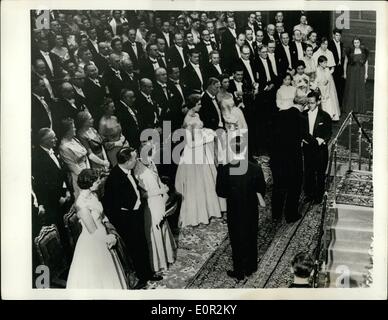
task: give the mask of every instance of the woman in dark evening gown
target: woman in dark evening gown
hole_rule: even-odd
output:
[[[368,77],[368,50],[362,46],[359,38],[355,37],[352,43],[352,47],[347,50],[345,58],[344,69],[344,77],[346,81],[343,102],[343,110],[347,113],[351,111],[361,113],[365,113],[366,109],[365,100],[366,102],[365,87],[365,83]]]

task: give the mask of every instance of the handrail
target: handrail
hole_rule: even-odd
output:
[[[312,280],[312,284],[313,288],[318,287],[317,278],[319,273],[319,269],[323,262],[321,258],[321,248],[322,239],[324,235],[324,227],[327,210],[328,194],[331,183],[330,179],[330,175],[332,170],[333,163],[334,161],[334,175],[333,179],[334,187],[334,205],[336,202],[336,194],[337,162],[337,149],[338,139],[344,131],[348,125],[350,125],[349,130],[349,171],[351,171],[351,133],[352,117],[356,123],[359,128],[360,135],[359,136],[359,169],[361,166],[361,134],[363,134],[367,140],[371,149],[373,144],[370,138],[361,125],[355,113],[351,110],[345,119],[336,135],[332,140],[330,150],[330,156],[327,170],[325,180],[325,192],[323,200],[321,219],[319,229],[319,234],[318,241],[315,254],[315,259],[314,272]],[[370,167],[370,160],[371,150],[369,150],[369,169]]]
[[[352,115],[357,124],[360,129],[362,133],[370,144],[374,144],[373,143],[368,135],[363,128],[358,119],[356,115],[354,114],[356,113],[351,112]]]

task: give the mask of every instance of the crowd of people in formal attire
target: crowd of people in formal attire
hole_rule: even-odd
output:
[[[231,239],[234,269],[227,274],[239,280],[256,272],[258,206],[264,206],[265,180],[256,160],[262,155],[269,156],[273,179],[272,214],[274,221],[280,221],[284,212],[286,221],[290,223],[299,220],[298,205],[303,185],[305,201],[322,202],[332,121],[339,121],[341,114],[352,110],[362,112],[365,107],[365,82],[368,76],[368,51],[356,37],[350,48],[343,48],[340,29],[333,29],[332,40],[314,31],[314,24],[302,13],[299,21],[285,21],[282,13],[278,12],[271,23],[264,25],[260,12],[247,13],[245,22],[237,24],[233,12],[171,12],[103,10],[76,11],[54,10],[49,13],[49,27],[41,27],[40,11],[32,11],[31,55],[32,59],[31,92],[33,236],[37,235],[42,224],[55,224],[66,249],[66,233],[62,215],[73,205],[82,227],[72,258],[67,284],[67,288],[129,288],[119,262],[112,253],[118,240],[117,236],[106,231],[106,222],[112,223],[125,247],[138,280],[134,288],[144,288],[149,280],[162,280],[161,272],[175,262],[177,248],[166,214],[166,204],[172,193],[179,195],[178,224],[180,228],[209,223],[212,218],[226,218]],[[155,160],[156,154],[174,153],[163,145],[175,146],[183,140],[176,141],[163,129],[166,122],[173,132],[178,129],[184,130],[186,137],[177,162],[159,163]],[[238,132],[232,144],[239,150],[227,159],[221,156],[217,146],[223,138],[221,132]],[[230,174],[244,159],[248,161],[247,169],[239,175]],[[199,164],[192,159],[199,155],[202,160]],[[155,140],[143,134],[151,131]],[[240,150],[245,142],[247,146],[244,152]]]

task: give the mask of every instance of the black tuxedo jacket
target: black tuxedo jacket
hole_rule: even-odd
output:
[[[121,91],[124,87],[124,80],[122,74],[123,72],[120,70],[121,79],[117,76],[110,66],[104,73],[103,77],[107,87],[108,87],[109,93],[113,100],[117,102],[120,98]]]
[[[253,101],[253,97],[252,93],[253,87],[250,81],[247,81],[249,82],[243,80],[242,84],[243,96],[239,97],[235,94],[237,90],[237,87],[233,78],[229,83],[229,86],[227,91],[231,93],[233,96],[236,107],[237,106],[242,102],[243,102],[245,106],[249,106]]]
[[[309,134],[309,129],[308,110],[304,111],[302,115],[304,123],[304,134],[303,139],[309,143],[307,145],[305,142],[303,146],[305,151],[310,152],[318,151],[322,151],[326,153],[329,151],[327,146],[332,134],[332,121],[330,115],[323,110],[319,109],[317,115],[314,125],[313,135]],[[316,138],[320,138],[324,140],[325,144],[318,145]]]
[[[86,106],[79,104],[76,100],[75,103],[76,108],[75,108],[66,100],[62,98],[58,100],[58,101],[54,106],[53,115],[54,113],[53,120],[54,124],[53,125],[55,131],[58,132],[57,130],[61,127],[61,121],[66,118],[70,118],[75,119],[77,115],[80,111],[84,111]]]
[[[56,155],[61,168],[58,167],[45,150],[38,146],[32,151],[32,176],[34,177],[35,185],[34,190],[38,200],[39,205],[44,205],[46,210],[55,209],[59,207],[59,198],[64,195],[68,185],[66,173],[64,169],[64,165],[60,158]],[[51,214],[58,214],[58,212],[51,212]]]
[[[268,43],[271,39],[267,32],[264,32],[263,44],[267,45]],[[275,34],[273,35],[275,42],[276,40],[276,31]]]
[[[132,45],[130,41],[128,41],[123,44],[123,51],[124,51],[128,53],[133,64],[135,70],[139,70],[140,64],[140,62],[144,60],[145,58],[145,54],[142,47],[141,43],[137,42],[136,43],[137,53],[137,57],[132,47]]]
[[[219,72],[214,66],[213,64],[209,63],[207,63],[204,68],[205,72],[206,83],[208,79],[212,77],[219,78],[219,77],[224,71],[222,64],[220,64],[220,68],[222,72],[221,74]]]
[[[251,78],[249,74],[248,70],[242,60],[243,59],[240,59],[236,61],[236,65],[237,64],[242,67],[243,71],[243,81],[250,83],[252,83]],[[259,81],[258,80],[258,74],[257,63],[255,63],[249,59],[251,67],[255,82]]]
[[[253,60],[254,60],[254,59],[257,55],[257,43],[256,41],[252,41],[252,48],[251,45],[250,46],[247,40],[245,41],[245,45],[247,45],[249,47],[251,55],[250,53],[250,59]]]
[[[44,128],[50,128],[51,125],[53,125],[50,120],[48,113],[47,113],[45,108],[41,102],[36,96],[32,94],[31,97],[31,127],[33,136],[38,133],[39,129]],[[53,119],[54,115],[52,107],[46,98],[45,100],[49,107],[51,111],[51,115]]]
[[[236,43],[236,39],[230,31],[229,28],[225,28],[227,29],[222,33],[221,40],[222,51],[233,45]],[[237,29],[236,31],[236,37],[238,34]]]
[[[200,56],[201,64],[204,64],[202,65],[209,63],[209,54],[206,46],[204,42],[202,40],[197,44],[196,49],[200,51]],[[216,45],[212,42],[210,40],[210,44],[212,48],[212,50],[216,50]]]
[[[184,50],[183,53],[185,59],[183,60],[178,50],[175,45],[172,45],[167,51],[166,55],[167,63],[172,66],[178,66],[181,71],[183,70],[183,67],[185,63],[187,65],[188,60],[187,57],[187,53],[186,55]]]
[[[200,79],[197,74],[190,62],[189,62],[182,72],[182,79],[183,83],[187,88],[189,92],[189,94],[193,92],[193,91],[197,91],[201,92],[203,91],[203,87],[207,85],[204,83],[202,84]],[[200,65],[200,69],[203,81],[205,81],[205,73],[202,67]]]
[[[292,55],[294,54],[296,57],[296,61],[298,60],[298,56],[297,49],[295,41],[291,41],[289,44],[292,54],[291,52],[291,56]],[[304,53],[307,47],[307,44],[305,42],[301,42],[303,51]]]
[[[168,48],[172,46],[174,46],[174,37],[173,33],[169,32],[168,37],[169,38],[168,41],[166,37],[161,31],[158,33],[158,37],[164,39],[166,44],[167,49]],[[170,46],[169,44],[170,42]]]
[[[175,84],[175,83],[170,80],[169,80],[167,84],[168,88],[171,93],[170,105],[171,107],[171,113],[172,129],[175,130],[181,127],[183,123],[184,117],[184,113],[183,115],[182,110],[185,100],[186,95],[187,97],[187,90],[183,85],[181,82],[180,85],[182,90],[183,96],[177,88]]]
[[[200,119],[201,119],[203,123],[205,128],[207,128],[215,130],[220,127],[219,126],[219,117],[216,109],[211,98],[207,92],[205,92],[202,97],[201,100],[201,104],[202,106],[199,112]],[[224,120],[221,114],[221,120],[224,127]],[[219,107],[221,113],[221,109],[219,105]]]
[[[61,61],[59,57],[55,54],[51,52],[49,53],[49,57],[52,63],[53,68],[53,72],[52,72],[47,63],[44,57],[39,50],[36,50],[32,52],[32,58],[33,62],[38,59],[42,59],[45,64],[46,68],[46,73],[49,80],[53,79],[54,78],[60,78],[61,76]]]
[[[253,26],[253,30],[255,36],[256,34],[256,32],[261,29],[256,21],[255,23],[254,21]],[[242,28],[240,31],[240,32],[245,33],[246,28],[247,29],[251,29],[252,31],[252,29],[248,24],[247,22]]]
[[[103,75],[108,68],[109,68],[109,64],[107,58],[103,57],[102,55],[98,53],[97,55],[93,57],[93,60],[98,69],[99,73],[99,75]]]
[[[85,79],[84,87],[83,89],[86,99],[86,104],[89,110],[93,117],[97,120],[102,114],[102,110],[101,106],[103,105],[106,94],[106,89],[104,80],[100,77],[98,77],[99,82],[100,86],[96,85],[93,81],[88,78]]]
[[[133,73],[132,78],[127,72],[123,71],[121,73],[123,80],[124,84],[124,88],[127,88],[133,90],[135,94],[139,92],[140,88],[139,87],[139,75],[138,75],[135,73]]]
[[[153,81],[154,83],[155,79],[155,69],[154,69],[152,61],[150,59],[146,59],[142,61],[140,67],[140,72],[141,78],[147,78]],[[163,67],[164,64],[162,60],[161,62],[160,59],[157,59],[159,66],[159,67]]]
[[[137,112],[136,108],[131,108],[131,109],[135,115],[135,117],[129,112],[127,107],[121,101],[117,105],[115,113],[121,125],[123,134],[126,139],[132,147],[138,148],[140,144],[140,129],[141,125],[139,117],[137,116]]]
[[[161,108],[159,120],[161,121],[168,120],[166,121],[171,120],[171,116],[172,110],[171,102],[173,94],[170,90],[169,85],[168,87],[166,83],[167,97],[165,94],[161,85],[157,82],[155,82],[154,87],[152,94],[152,98],[155,102],[158,109]]]
[[[275,52],[276,56],[278,60],[279,69],[278,70],[278,75],[287,73],[287,71],[289,64],[285,50],[282,44],[281,44],[276,47]],[[297,60],[297,56],[296,47],[295,50],[292,50],[291,43],[289,44],[291,60],[291,65],[290,67],[294,69],[298,59]]]
[[[334,40],[330,40],[328,44],[328,48],[333,54],[336,65],[338,66],[339,62],[339,58],[336,45],[335,46]],[[344,53],[343,44],[341,41],[340,43],[341,57],[341,62],[340,60],[342,67],[344,63]]]
[[[267,76],[265,70],[264,65],[260,57],[256,58],[256,63],[259,76],[258,83],[259,81],[259,89],[260,91],[264,89],[268,84],[276,84],[277,80],[272,67],[271,63],[268,58],[266,59],[271,79],[267,79]]]
[[[131,214],[134,214],[133,209],[136,203],[137,199],[137,195],[135,190],[127,176],[117,164],[111,171],[106,181],[105,186],[105,190],[103,199],[102,204],[103,202],[104,211],[107,216],[112,224],[120,229],[120,224],[124,216],[128,216],[129,219]],[[136,177],[134,179],[137,185]]]
[[[142,93],[140,91],[137,96],[136,101],[137,114],[139,118],[140,122],[140,127],[141,131],[145,129],[154,128],[158,125],[159,119],[158,120],[159,112],[159,111],[155,102],[152,103],[154,104],[149,103]]]
[[[240,56],[239,58],[238,50],[235,43],[232,45],[230,45],[226,47],[223,47],[223,49],[221,53],[221,58],[223,62],[223,64],[227,72],[232,73],[234,68],[235,63],[239,62]]]
[[[96,49],[92,43],[90,39],[88,39],[88,43],[87,45],[91,52],[93,57],[93,61],[94,59],[99,53]]]

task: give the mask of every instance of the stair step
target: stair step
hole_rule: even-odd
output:
[[[373,223],[373,214],[374,212],[372,207],[357,206],[351,205],[341,204],[337,204],[336,207],[338,220],[351,220],[358,219],[364,221],[369,221]]]
[[[335,241],[347,241],[366,242],[371,241],[371,239],[373,235],[373,230],[363,229],[355,230],[354,228],[350,229],[349,229],[345,227],[339,227],[335,226],[331,228],[332,239],[335,239]]]
[[[370,257],[369,253],[371,241],[352,241],[336,240],[331,243],[329,247],[329,262],[334,263],[338,261],[346,261],[348,264],[357,263],[368,265],[370,264]]]

